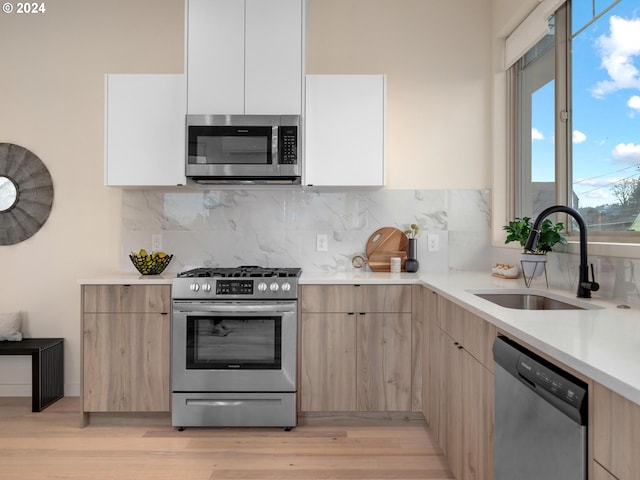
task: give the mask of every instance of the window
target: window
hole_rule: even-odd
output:
[[[516,206],[519,215],[534,218],[545,208],[556,204],[555,155],[554,149],[555,127],[555,38],[553,32],[551,32],[518,61],[516,78],[518,95],[517,112],[517,130],[520,134],[517,140],[517,154],[519,158],[516,168],[516,173],[518,180]]]
[[[542,209],[552,204],[570,205],[579,210],[588,224],[590,235],[602,235],[619,240],[638,242],[640,229],[640,11],[635,0],[581,0],[565,3],[550,21],[549,33],[512,67],[516,80],[516,190],[515,213],[519,216],[535,217]]]

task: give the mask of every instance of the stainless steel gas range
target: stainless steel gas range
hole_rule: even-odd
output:
[[[276,426],[288,429],[296,425],[296,363],[298,278],[302,270],[295,268],[243,267],[234,268],[198,268],[180,273],[173,281],[172,289],[171,368],[172,400],[172,425],[181,430],[192,426]]]

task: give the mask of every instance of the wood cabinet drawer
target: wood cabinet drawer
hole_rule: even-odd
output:
[[[83,312],[88,313],[168,313],[170,309],[170,285],[83,285]]]
[[[411,285],[303,285],[301,292],[301,312],[330,313],[350,312],[391,313],[411,313]]]
[[[497,333],[495,326],[460,306],[442,297],[438,297],[438,316],[442,330],[463,346],[465,350],[469,353],[485,367],[493,373],[493,362],[492,345]]]
[[[494,369],[494,364],[492,348],[497,332],[495,326],[474,314],[465,310],[464,321],[464,329],[462,341],[464,348],[468,352],[486,368],[492,373]]]

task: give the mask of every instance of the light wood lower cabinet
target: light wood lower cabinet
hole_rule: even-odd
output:
[[[302,411],[356,411],[356,326],[355,317],[344,314],[307,313],[302,315],[301,327],[301,367],[300,384],[301,402],[300,407]]]
[[[170,285],[83,285],[82,291],[82,412],[166,412],[170,410],[169,359],[170,337]]]
[[[462,479],[462,469],[463,447],[462,443],[463,433],[463,421],[462,416],[463,410],[462,385],[463,352],[458,347],[457,343],[443,331],[439,331],[439,365],[443,368],[438,374],[439,379],[437,396],[439,400],[440,412],[438,435],[438,441],[446,456],[451,470],[456,479]]]
[[[480,480],[493,478],[493,430],[494,380],[493,373],[463,349],[462,386],[463,409],[462,416],[463,453],[462,462],[462,479],[473,479]]]
[[[300,411],[358,411],[365,412],[388,411],[412,411],[412,405],[412,350],[411,285],[304,285],[301,290],[300,389]]]
[[[442,297],[427,290],[425,325],[424,357],[423,372],[427,372],[424,392],[425,416],[439,444],[446,454],[451,471],[458,480],[481,480],[493,478],[493,380],[491,346],[496,334],[494,327],[483,320]]]
[[[356,377],[357,391],[357,411],[411,411],[411,314],[373,313],[357,315],[356,359],[357,373]]]
[[[421,296],[422,300],[421,311],[417,315],[414,311],[414,316],[418,315],[422,323],[423,341],[422,370],[423,374],[422,393],[422,403],[423,413],[427,422],[430,426],[436,438],[439,436],[440,408],[438,396],[434,394],[439,391],[440,360],[439,356],[440,332],[439,323],[437,319],[437,305],[438,295],[434,292],[425,288],[422,288]]]
[[[301,366],[301,411],[411,411],[411,314],[327,314],[307,313],[302,315]]]
[[[603,478],[616,478],[620,480],[635,480],[640,478],[640,457],[637,452],[640,447],[640,406],[615,393],[603,386],[594,382],[593,394],[594,459],[612,475],[608,477],[601,471],[599,475]]]
[[[423,287],[419,303],[421,312],[414,312],[414,316],[422,321],[423,343],[422,369],[423,375],[423,413],[435,437],[446,456],[451,470],[457,480],[484,480],[493,478],[493,438],[494,386],[492,345],[498,331],[492,324],[428,289]],[[603,386],[583,376],[542,353],[536,352],[589,384],[589,479],[594,480],[635,480],[640,478],[640,406]]]

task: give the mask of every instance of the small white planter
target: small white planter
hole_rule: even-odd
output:
[[[541,276],[545,272],[547,256],[545,254],[541,254],[521,253],[521,263],[523,271],[523,275],[527,278],[531,278]]]

